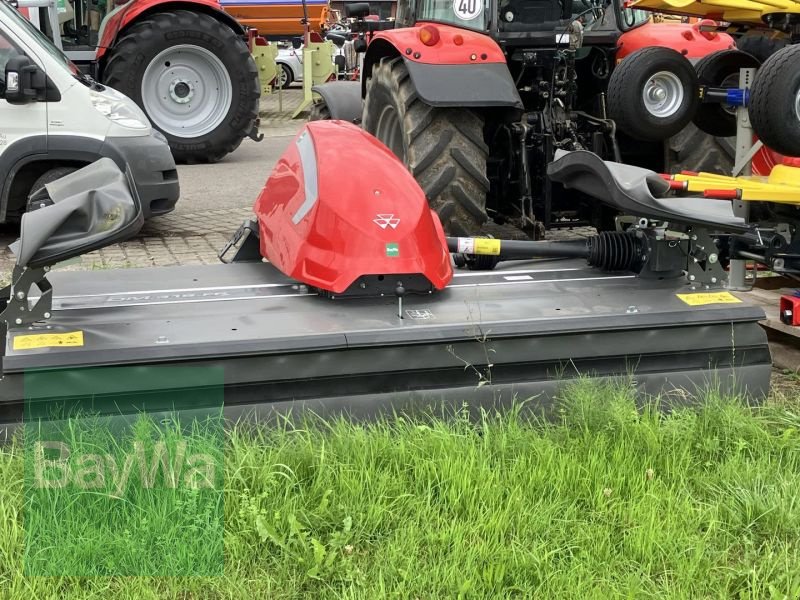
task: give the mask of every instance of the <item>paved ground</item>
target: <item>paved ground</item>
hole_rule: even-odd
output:
[[[266,137],[259,144],[246,139],[239,148],[220,163],[209,165],[179,166],[181,197],[173,213],[150,220],[136,238],[83,256],[58,266],[62,269],[95,269],[213,263],[217,262],[217,252],[241,223],[251,215],[251,207],[275,163],[289,142],[305,121],[305,114],[293,121],[290,116],[302,99],[301,88],[294,88],[282,92],[283,111],[279,112],[279,99],[277,94],[262,101],[262,132]],[[0,230],[0,282],[8,278],[13,262],[8,246],[17,236],[18,228],[6,226]]]

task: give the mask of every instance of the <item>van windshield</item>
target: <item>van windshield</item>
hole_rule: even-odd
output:
[[[20,13],[4,0],[0,0],[0,15],[4,21],[9,23],[12,27],[18,26],[31,35],[39,46],[50,54],[57,62],[65,67],[71,75],[76,76],[79,74],[79,70],[69,59],[65,54],[54,45],[50,39],[39,30],[29,21],[23,17]]]

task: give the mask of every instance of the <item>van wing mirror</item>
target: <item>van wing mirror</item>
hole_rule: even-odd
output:
[[[25,55],[19,55],[10,58],[6,64],[5,71],[5,99],[10,104],[20,105],[35,101],[47,90],[47,77],[43,71]]]

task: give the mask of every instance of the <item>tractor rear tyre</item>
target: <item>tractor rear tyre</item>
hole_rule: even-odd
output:
[[[741,51],[749,54],[755,57],[762,63],[768,59],[773,54],[783,48],[788,44],[789,40],[785,38],[773,38],[763,33],[742,36],[736,40],[736,47]]]
[[[150,15],[133,25],[117,42],[105,67],[103,82],[132,98],[144,111],[154,126],[166,136],[176,161],[189,163],[216,162],[235,149],[253,129],[257,120],[260,89],[257,68],[245,42],[231,28],[205,13],[175,10]]]
[[[431,206],[439,215],[445,230],[449,235],[464,236],[477,234],[487,218],[485,210],[489,181],[486,175],[488,148],[483,137],[484,119],[472,110],[458,108],[434,108],[418,98],[402,58],[383,58],[374,68],[367,87],[362,126],[387,146],[404,162],[424,191]]]
[[[766,146],[782,154],[790,156],[800,156],[800,45],[793,45],[782,49],[766,60],[757,73],[752,86],[750,98],[749,116],[756,134]]]
[[[324,100],[319,101],[315,101],[312,105],[310,109],[309,116],[309,121],[330,120],[331,118],[330,110],[327,104]]]
[[[698,171],[714,173],[722,175],[730,175],[734,169],[736,150],[734,137],[719,137],[707,134],[691,122],[686,128],[668,140],[666,144],[667,156],[666,173],[677,173],[683,171]]]
[[[699,60],[695,65],[699,84],[711,87],[730,88],[739,88],[739,71],[743,68],[758,68],[761,64],[758,59],[744,52],[737,50],[723,50],[708,55]],[[736,109],[720,103],[701,103],[698,107],[693,122],[699,129],[713,136],[722,137],[735,136],[737,131]]]
[[[696,112],[699,100],[697,92],[697,76],[691,63],[677,51],[661,47],[649,47],[637,51],[625,58],[613,71],[608,86],[608,111],[620,130],[636,139],[644,141],[657,141],[664,140],[680,132],[692,119]]]

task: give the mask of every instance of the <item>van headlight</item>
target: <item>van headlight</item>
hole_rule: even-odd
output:
[[[102,94],[92,93],[91,98],[92,104],[96,110],[115,123],[123,127],[142,130],[149,129],[150,125],[146,116],[140,108],[126,99],[122,100],[115,99]]]

